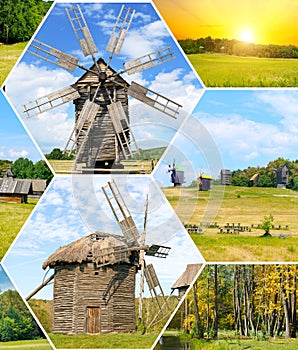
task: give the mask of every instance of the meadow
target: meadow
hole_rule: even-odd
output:
[[[72,335],[50,334],[49,335],[56,348],[73,349],[75,348],[78,349],[82,348],[87,349],[92,348],[90,349],[100,348],[104,349],[106,348],[111,349],[115,348],[117,349],[121,348],[134,349],[140,348],[141,349],[149,349],[159,334],[152,334],[154,333],[142,335],[139,333],[134,334],[110,334],[88,335]]]
[[[27,44],[27,42],[23,42],[25,43],[19,43],[11,45],[0,45],[0,85],[2,85],[6,78],[8,74],[11,70],[17,61]]]
[[[208,53],[204,54],[193,54],[187,55],[190,61],[204,83],[206,87],[298,87],[298,59],[275,59],[237,56],[213,53],[215,54]]]
[[[28,203],[8,203],[0,202],[0,239],[1,243],[0,248],[0,258],[1,260],[9,247],[20,230],[33,209],[38,200],[28,199]]]
[[[154,350],[183,350],[187,349],[198,350],[205,350],[209,349],[220,350],[253,349],[258,350],[267,350],[272,349],[277,350],[298,349],[298,343],[297,339],[282,339],[280,338],[264,340],[256,340],[258,339],[239,337],[235,338],[232,332],[220,332],[220,338],[222,339],[216,340],[208,339],[202,340],[194,338],[191,339],[189,335],[182,334],[179,338],[179,335],[173,336],[174,332],[166,331],[163,338],[162,345],[159,343],[155,346]]]
[[[200,225],[200,221],[205,221],[204,216],[207,204],[212,206],[212,201],[217,211],[214,215],[213,222],[216,222],[218,226],[223,227],[228,223],[237,225],[239,223],[243,226],[248,226],[250,230],[238,234],[230,233],[220,233],[219,229],[214,227],[210,228],[203,227],[202,234],[192,233],[191,237],[207,262],[229,261],[245,262],[280,261],[289,262],[298,260],[298,250],[297,246],[298,232],[297,214],[298,204],[298,192],[284,189],[251,187],[251,188],[228,186],[224,187],[214,185],[211,192],[202,191],[198,192],[197,188],[177,188],[171,187],[162,189],[180,219],[185,224]],[[272,237],[262,237],[264,231],[256,226],[269,214],[273,215],[275,228],[270,231]],[[222,202],[220,199],[223,193]]]
[[[0,349],[3,350],[17,349],[32,350],[48,350],[52,349],[47,340],[41,339],[36,340],[18,341],[0,343]]]

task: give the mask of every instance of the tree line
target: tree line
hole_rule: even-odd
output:
[[[185,299],[184,304],[171,323],[170,327],[182,328],[185,333],[190,333],[199,339],[208,338],[219,339],[219,330],[233,331],[236,336],[252,337],[256,339],[267,340],[272,337],[296,338],[297,326],[297,282],[296,277],[298,270],[298,265],[207,265]]]
[[[44,336],[28,309],[19,295],[16,291],[12,290],[8,290],[0,294],[0,342],[14,341],[19,340],[29,340],[41,338],[44,338]]]
[[[12,44],[18,42],[27,41],[31,38],[53,1],[31,0],[0,0],[0,42],[7,44]]]
[[[298,160],[291,161],[280,157],[275,160],[268,163],[267,166],[261,167],[249,167],[245,169],[232,171],[231,185],[236,186],[242,186],[246,187],[250,185],[250,180],[253,175],[259,174],[259,178],[258,182],[255,186],[262,187],[277,187],[276,169],[280,167],[285,165],[288,169],[289,173],[289,178],[288,183],[286,187],[293,190],[298,190]]]
[[[269,44],[269,45],[249,43],[233,39],[232,40],[228,39],[213,38],[210,36],[204,38],[192,39],[186,39],[178,40],[179,44],[186,54],[197,54],[209,52],[210,53],[222,53],[231,55],[244,56],[251,56],[267,58],[298,58],[298,46],[292,45],[279,45]]]
[[[7,167],[11,167],[13,173],[16,178],[23,179],[43,179],[48,181],[48,182],[52,179],[53,175],[51,171],[43,159],[35,163],[30,159],[21,157],[17,159],[13,162],[9,160],[0,160],[0,177],[4,177],[3,176],[7,169]]]

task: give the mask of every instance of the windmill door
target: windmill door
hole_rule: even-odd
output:
[[[87,333],[91,333],[95,334],[96,333],[100,333],[100,308],[98,307],[87,307]]]

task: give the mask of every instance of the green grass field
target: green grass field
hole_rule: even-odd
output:
[[[34,350],[48,350],[52,349],[47,340],[40,339],[38,340],[19,341],[7,342],[3,342],[5,343],[0,342],[0,349],[3,350],[15,349]]]
[[[219,234],[218,228],[206,228],[202,234],[191,234],[192,238],[206,260],[212,262],[225,261],[258,262],[263,261],[282,262],[298,261],[298,249],[297,245],[298,233],[297,211],[298,207],[298,192],[294,191],[272,188],[260,188],[254,187],[250,188],[226,186],[222,202],[216,202],[222,189],[222,186],[213,186],[212,190],[215,195],[211,198],[211,192],[199,192],[194,188],[166,188],[162,190],[174,208],[182,222],[199,225],[204,219],[204,212],[208,204],[219,206],[213,221],[222,227],[228,223],[240,223],[242,227],[260,224],[265,215],[273,214],[275,227],[281,224],[281,229],[271,230],[272,237],[261,237],[264,232],[262,229],[252,228],[250,232],[242,232],[238,234]],[[281,234],[287,238],[279,238]],[[284,229],[287,224],[289,229]]]
[[[14,65],[17,61],[24,49],[27,44],[26,42],[22,43],[18,43],[13,45],[4,45],[0,46],[0,85],[2,85],[8,74],[10,72]]]
[[[163,350],[184,349],[201,350],[210,349],[223,350],[246,349],[267,350],[272,349],[277,350],[294,349],[298,349],[298,339],[286,339],[282,338],[263,340],[259,340],[250,338],[240,337],[235,338],[234,333],[230,332],[218,332],[221,339],[217,340],[208,339],[202,340],[192,338],[188,335],[182,333],[176,332],[166,330],[163,339],[163,347],[158,343],[154,350]]]
[[[159,334],[147,334],[143,335],[137,334],[111,334],[89,335],[71,335],[49,334],[50,337],[56,348],[71,349],[77,348],[78,349],[82,348],[87,349],[91,348],[111,349],[116,348],[114,349],[124,348],[131,349],[138,348],[142,349],[146,348],[146,349],[150,348],[153,344],[158,335]]]
[[[4,203],[0,202],[0,239],[1,243],[0,248],[0,259],[2,259],[7,250],[20,230],[36,204],[37,200],[28,199],[28,203]]]
[[[220,54],[193,54],[187,56],[204,83],[208,87],[298,87],[298,59],[275,59],[251,57],[244,57]]]

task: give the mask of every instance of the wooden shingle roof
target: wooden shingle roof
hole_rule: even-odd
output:
[[[197,275],[199,271],[202,266],[202,264],[188,264],[185,271],[183,273],[172,286],[171,289],[177,289],[190,286],[194,280]]]

